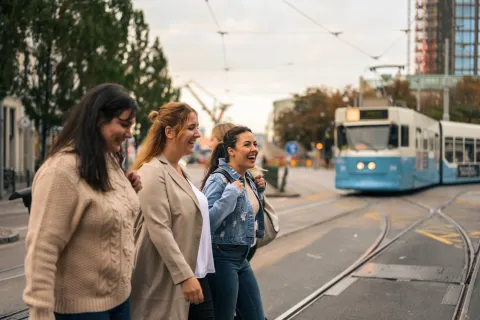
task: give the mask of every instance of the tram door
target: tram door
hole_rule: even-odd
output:
[[[415,171],[419,171],[423,170],[423,147],[424,149],[423,142],[423,137],[421,128],[416,128],[415,135],[416,158]]]

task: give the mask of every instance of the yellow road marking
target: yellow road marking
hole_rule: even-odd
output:
[[[424,230],[421,230],[417,229],[416,232],[423,235],[431,238],[438,241],[452,246],[453,242],[443,238],[435,235]]]
[[[333,195],[329,193],[318,193],[316,194],[312,194],[304,197],[304,199],[311,201],[315,201],[327,198]]]
[[[334,207],[342,209],[348,209],[352,208],[350,206],[346,206],[338,203],[334,203]]]
[[[473,238],[479,238],[480,236],[480,231],[472,231],[474,232],[469,232],[469,236]]]
[[[444,238],[454,238],[459,237],[459,234],[457,233],[448,233],[441,236]]]
[[[380,214],[377,212],[368,212],[364,214],[365,216],[377,221],[380,221],[381,219]]]
[[[480,204],[480,202],[474,201],[463,199],[456,199],[454,202],[454,203],[459,204],[471,205],[475,207],[475,206],[479,206]]]

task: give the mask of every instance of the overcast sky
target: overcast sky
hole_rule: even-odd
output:
[[[351,84],[357,87],[360,75],[371,78],[376,76],[368,71],[368,67],[383,64],[406,64],[406,35],[400,30],[407,28],[407,0],[289,0],[287,1],[331,31],[342,31],[340,38],[359,47],[355,49],[326,31],[294,10],[281,0],[208,0],[222,30],[232,33],[225,35],[226,59],[231,71],[224,73],[224,58],[220,35],[205,0],[133,0],[135,7],[143,9],[151,31],[151,37],[159,36],[169,63],[169,70],[174,78],[175,85],[180,86],[190,80],[195,80],[223,102],[233,103],[226,115],[236,123],[249,125],[255,132],[263,132],[274,100],[290,97],[290,93],[303,92],[307,87],[320,86],[339,88]],[[200,105],[187,90],[182,89],[182,99],[200,112],[200,124],[208,130],[212,127],[208,116],[202,112]],[[195,87],[194,88],[207,105],[213,105],[213,99]],[[378,62],[367,55],[378,56],[388,50]]]

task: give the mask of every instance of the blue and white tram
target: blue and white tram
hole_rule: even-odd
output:
[[[336,188],[366,191],[395,191],[415,189],[440,183],[440,123],[428,117],[410,109],[398,107],[364,107],[360,108],[340,108],[336,110],[335,119],[336,130],[335,135],[335,180]]]
[[[446,184],[474,182],[480,181],[480,126],[473,124],[441,121],[442,143],[443,148],[441,169],[442,183]]]

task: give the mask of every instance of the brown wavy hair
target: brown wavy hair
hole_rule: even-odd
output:
[[[189,116],[192,112],[197,113],[192,107],[185,103],[175,102],[170,102],[160,107],[158,111],[152,111],[148,116],[152,123],[152,124],[143,143],[142,144],[141,149],[132,167],[133,170],[137,170],[145,163],[149,162],[156,156],[160,155],[164,150],[167,139],[165,131],[165,128],[169,126],[173,128],[176,133],[178,138],[185,132]]]

